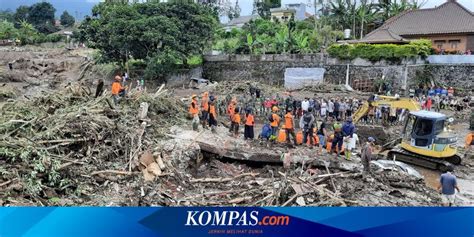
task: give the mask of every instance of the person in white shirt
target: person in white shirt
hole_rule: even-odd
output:
[[[329,115],[329,117],[332,119],[334,115],[334,103],[332,99],[328,101],[328,110],[327,108]]]
[[[301,107],[303,111],[308,111],[308,110],[310,106],[310,104],[308,98],[306,97],[301,103]]]
[[[322,118],[325,118],[326,116],[327,109],[328,105],[327,106],[326,100],[322,99],[321,106],[321,111],[320,113]]]
[[[355,132],[357,131],[355,129],[355,131],[352,136],[352,138],[347,138],[347,141],[344,142],[345,148],[345,152],[351,152],[356,150],[357,144],[359,144],[359,140],[358,136]],[[347,155],[346,158],[346,159],[350,160],[350,158],[347,158]]]

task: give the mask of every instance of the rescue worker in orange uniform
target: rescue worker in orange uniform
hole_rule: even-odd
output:
[[[192,126],[194,131],[198,131],[199,121],[199,107],[197,99],[197,95],[192,95],[192,101],[189,107],[189,113],[192,119]]]
[[[296,137],[294,129],[294,117],[292,113],[292,109],[290,108],[288,108],[287,112],[284,117],[285,130],[286,134],[286,140],[288,144],[291,144],[290,136],[291,134],[295,147],[297,144]]]
[[[121,82],[122,78],[121,77],[117,75],[115,78],[114,83],[113,81],[111,91],[114,103],[116,106],[119,102],[121,97],[125,96],[125,90],[126,88],[122,86]]]
[[[204,129],[208,128],[207,127],[207,123],[209,118],[209,94],[208,92],[204,92],[201,101],[201,122]]]
[[[234,112],[232,116],[231,122],[230,131],[236,137],[238,137],[239,130],[239,126],[241,122],[241,120],[239,108],[235,108]]]
[[[466,155],[471,149],[471,148],[474,144],[474,132],[472,132],[468,134],[467,133],[465,145],[466,151]]]
[[[235,112],[236,104],[237,103],[235,98],[233,98],[230,102],[227,108],[227,114],[232,121],[232,118]]]
[[[277,106],[273,106],[272,109],[272,114],[270,115],[269,120],[272,132],[269,140],[272,141],[276,141],[277,137],[277,133],[278,129],[281,119],[279,115],[277,113],[279,110]]]
[[[216,111],[215,98],[214,99],[211,95],[209,105],[209,126],[211,127],[211,131],[214,133],[216,132],[217,122],[217,115]]]
[[[251,109],[247,109],[245,117],[244,135],[244,139],[254,139],[254,129],[255,121],[254,116]]]

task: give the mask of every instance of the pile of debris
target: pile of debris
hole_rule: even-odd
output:
[[[5,191],[0,194],[1,199],[11,197],[12,205],[34,203],[48,205],[51,198],[65,196],[86,194],[95,189],[97,178],[113,174],[128,176],[134,174],[140,155],[163,137],[164,132],[173,125],[182,123],[185,114],[184,105],[164,90],[153,94],[134,91],[115,108],[107,93],[98,98],[93,98],[88,88],[73,85],[58,93],[50,94],[28,101],[11,101],[3,104],[1,108],[0,127],[0,188]],[[28,200],[19,201],[18,196]]]
[[[119,206],[158,205],[167,206],[190,205],[278,205],[282,206],[305,205],[329,206],[416,205],[437,205],[439,198],[435,191],[427,188],[422,181],[395,171],[382,172],[372,176],[362,176],[360,162],[345,163],[329,162],[330,156],[316,156],[307,148],[297,148],[291,157],[285,147],[269,147],[256,141],[250,143],[227,136],[224,128],[220,127],[220,136],[214,135],[209,131],[192,132],[187,125],[185,105],[162,87],[155,93],[133,91],[115,108],[107,93],[98,98],[93,98],[89,89],[74,84],[59,93],[45,95],[30,101],[8,101],[1,106],[0,129],[0,189],[0,205],[96,205]],[[219,140],[225,143],[221,148],[242,149],[255,154],[267,150],[270,155],[266,159],[276,159],[276,162],[261,161],[254,163],[229,158],[226,152],[210,147],[219,147]],[[246,153],[242,152],[236,158],[246,158]]]

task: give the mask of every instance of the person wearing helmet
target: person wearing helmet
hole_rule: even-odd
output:
[[[192,126],[194,131],[198,131],[199,121],[199,110],[197,98],[197,95],[192,95],[192,99],[191,103],[189,107],[189,115],[191,116],[192,120]]]
[[[363,166],[364,173],[371,173],[370,164],[371,159],[372,161],[372,155],[373,155],[375,139],[373,137],[369,137],[367,141],[362,149],[361,154],[361,159]]]
[[[114,79],[115,79],[112,85],[111,91],[112,95],[115,104],[116,106],[119,102],[121,97],[125,96],[125,90],[126,88],[122,86],[121,82],[122,78],[118,75],[116,75]]]
[[[285,121],[285,128],[286,136],[286,140],[288,144],[291,144],[290,136],[291,134],[295,147],[297,144],[296,137],[294,129],[294,115],[292,114],[292,110],[290,107],[287,111],[287,112],[284,117]]]
[[[281,119],[279,115],[277,114],[279,110],[277,106],[273,106],[272,109],[272,113],[269,117],[269,120],[272,131],[270,138],[270,141],[275,141],[277,137],[277,133],[280,122]]]

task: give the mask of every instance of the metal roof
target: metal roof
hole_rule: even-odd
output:
[[[259,18],[261,18],[257,15],[251,15],[249,16],[241,16],[237,18],[232,19],[232,20],[225,25],[230,26],[236,25],[248,23],[251,20],[255,20]]]
[[[446,115],[439,113],[431,111],[421,110],[419,111],[414,111],[409,113],[412,114],[418,117],[433,119],[442,119],[447,117]]]

